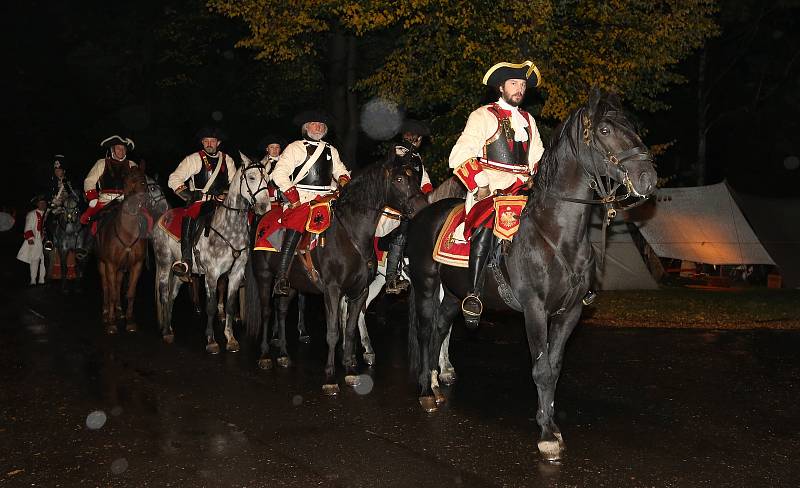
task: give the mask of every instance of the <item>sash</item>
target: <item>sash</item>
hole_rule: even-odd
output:
[[[317,161],[327,146],[327,143],[320,140],[315,151],[302,167],[300,171],[297,175],[292,181],[301,181],[307,175],[311,168]]]
[[[222,165],[226,164],[225,155],[224,153],[220,152],[220,156],[219,161],[217,165],[211,175],[208,179],[202,191],[204,195],[208,191],[215,180],[222,166]],[[201,160],[201,171],[205,169],[205,164],[206,162],[203,156],[203,151],[200,151],[198,154]],[[197,190],[194,186],[194,176],[192,176],[192,190]]]

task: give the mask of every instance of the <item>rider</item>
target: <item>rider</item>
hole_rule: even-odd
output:
[[[49,207],[45,215],[45,219],[44,226],[46,237],[44,244],[44,251],[53,251],[53,245],[52,238],[55,230],[54,226],[56,221],[54,217],[64,212],[63,205],[68,196],[72,196],[77,201],[79,198],[74,186],[65,173],[65,169],[63,163],[64,155],[56,154],[53,166],[54,175],[51,180]]]
[[[261,139],[259,147],[265,149],[265,156],[261,159],[261,163],[265,166],[268,175],[271,173],[277,162],[285,145],[284,140],[280,137],[273,134],[270,134]],[[270,205],[277,205],[278,197],[278,192],[276,184],[270,180],[268,184],[268,191],[270,198]]]
[[[198,152],[190,154],[183,159],[168,179],[168,186],[187,204],[187,211],[182,222],[181,247],[181,260],[174,263],[171,270],[180,277],[190,276],[192,267],[192,248],[198,219],[213,212],[217,205],[223,201],[227,192],[236,170],[233,159],[219,150],[223,138],[219,129],[206,127],[200,130],[196,136],[202,147]]]
[[[401,127],[401,140],[394,144],[390,151],[394,151],[395,156],[394,160],[396,164],[411,166],[420,182],[421,193],[427,194],[431,192],[433,188],[419,152],[423,138],[430,135],[430,130],[423,122],[412,119],[406,119]],[[402,258],[406,240],[407,220],[399,221],[395,219],[391,222],[399,222],[397,230],[385,235],[391,241],[388,248],[386,275],[386,294],[398,294],[408,288],[408,282],[403,279],[399,268],[399,264]],[[379,247],[385,247],[384,240],[379,240]]]
[[[470,211],[476,203],[497,193],[514,194],[521,190],[536,171],[544,149],[535,121],[529,113],[519,108],[528,86],[539,86],[541,79],[538,69],[530,60],[519,64],[501,62],[491,67],[483,77],[483,84],[497,88],[499,97],[496,102],[481,107],[472,112],[461,135],[452,149],[449,159],[449,165],[468,190],[465,209],[467,213],[466,221],[470,221]],[[477,326],[483,307],[480,297],[485,266],[494,241],[492,229],[479,224],[475,229],[465,229],[465,236],[471,231],[469,268],[471,291],[462,302],[462,312],[469,326]]]
[[[106,156],[95,163],[85,179],[83,188],[89,207],[81,217],[81,223],[85,224],[105,206],[112,201],[121,201],[124,197],[124,180],[129,169],[138,165],[128,158],[128,151],[134,150],[135,144],[131,139],[116,135],[107,138],[100,143],[101,147],[106,148]]]
[[[329,119],[326,114],[316,111],[307,111],[298,115],[294,120],[301,128],[303,139],[290,143],[281,155],[271,174],[273,180],[288,202],[282,221],[286,231],[280,253],[279,269],[274,288],[274,295],[285,295],[289,293],[288,269],[309,217],[311,201],[333,193],[337,187],[334,181],[343,186],[349,182],[350,178],[349,172],[340,159],[337,149],[323,140],[328,131]]]

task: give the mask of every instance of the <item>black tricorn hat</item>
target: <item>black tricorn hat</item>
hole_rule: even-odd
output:
[[[47,202],[48,201],[45,195],[43,194],[36,194],[30,201],[33,206],[37,205],[39,201],[43,201]]]
[[[528,81],[531,86],[538,87],[541,83],[541,76],[539,71],[532,61],[528,60],[518,64],[503,62],[497,63],[488,70],[484,76],[482,82],[485,85],[498,87],[506,81],[510,79],[522,79]]]
[[[271,144],[279,144],[283,148],[286,144],[285,139],[277,135],[273,134],[268,134],[261,138],[258,143],[258,148],[261,149],[267,148],[266,147]]]
[[[330,127],[332,120],[331,116],[327,113],[323,111],[319,110],[305,110],[294,117],[293,121],[297,126],[301,126],[309,122],[318,122],[323,123]]]
[[[407,132],[425,137],[430,135],[430,130],[428,126],[424,122],[417,120],[408,118],[403,121],[400,130],[400,134],[407,133]]]
[[[63,161],[66,157],[62,154],[57,154],[54,157],[53,169],[65,169],[65,167]]]
[[[222,142],[225,138],[225,136],[219,128],[215,127],[211,127],[205,126],[196,132],[195,139],[199,141],[205,138],[215,138]]]
[[[128,150],[133,150],[135,147],[134,140],[133,142],[130,138],[126,138],[118,135],[113,135],[101,141],[100,146],[105,148],[109,148],[116,145],[122,145],[126,146]]]

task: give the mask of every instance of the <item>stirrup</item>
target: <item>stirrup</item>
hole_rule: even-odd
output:
[[[482,303],[478,295],[474,293],[471,293],[462,300],[461,308],[465,323],[468,329],[474,329],[478,327],[483,309]],[[477,311],[468,309],[469,305],[477,305]]]
[[[399,294],[407,290],[409,286],[409,282],[403,279],[399,276],[396,276],[386,282],[385,294]]]
[[[185,277],[189,275],[190,269],[188,263],[181,261],[177,261],[173,263],[172,268],[173,273],[180,277]]]
[[[582,303],[584,306],[588,306],[592,304],[596,299],[597,298],[597,294],[593,291],[592,290],[588,290],[586,294],[582,299]]]
[[[289,294],[290,287],[288,278],[287,273],[276,278],[275,284],[273,288],[273,295],[285,296]]]

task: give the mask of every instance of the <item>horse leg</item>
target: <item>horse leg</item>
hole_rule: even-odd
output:
[[[192,289],[193,310],[196,316],[200,316],[202,315],[200,296],[200,286],[199,275],[194,275],[190,277],[191,291]]]
[[[139,277],[141,273],[143,262],[141,261],[131,266],[131,267],[128,279],[128,283],[126,296],[127,300],[126,319],[126,332],[136,332],[138,329],[136,322],[134,311],[135,296]]]
[[[449,337],[452,322],[461,309],[461,302],[456,296],[446,291],[439,308],[437,322],[433,334],[432,341],[429,349],[430,359],[429,364],[432,366],[436,364],[441,355],[441,351],[444,346],[444,340]],[[439,371],[432,369],[431,374],[431,388],[437,404],[445,403],[446,397],[441,393],[439,383]]]
[[[370,367],[375,364],[375,353],[372,347],[365,319],[365,314],[371,303],[378,295],[382,289],[385,283],[385,277],[378,273],[368,289],[368,295],[363,309],[358,311],[358,327],[362,345],[364,349],[363,358],[365,363]]]
[[[306,298],[304,294],[298,293],[297,297],[298,315],[298,321],[297,325],[299,336],[299,341],[306,344],[310,342],[310,337],[307,332],[304,318],[305,304]]]
[[[452,323],[445,337],[440,350],[439,361],[440,374],[439,375],[439,380],[446,385],[451,385],[456,382],[457,378],[455,370],[449,359],[449,344],[452,331]]]
[[[173,302],[180,285],[180,280],[171,278],[171,271],[168,264],[160,264],[157,269],[156,282],[156,288],[157,292],[156,297],[157,309],[159,322],[163,340],[170,345],[174,339],[174,334],[171,325],[171,315]]]
[[[536,418],[541,431],[538,443],[538,448],[544,460],[549,461],[558,461],[561,457],[564,442],[559,439],[560,433],[553,419],[554,415],[554,398],[556,383],[558,376],[554,371],[550,358],[548,339],[548,327],[547,314],[540,303],[528,303],[524,311],[525,317],[526,333],[533,365],[532,376],[537,388],[538,398],[538,408]],[[564,312],[571,317],[575,315],[575,309]],[[564,320],[565,316],[558,319]]]
[[[239,352],[240,346],[234,335],[233,328],[235,321],[234,317],[238,298],[239,298],[239,286],[244,275],[244,261],[240,264],[237,263],[229,273],[227,279],[227,298],[225,306],[224,324],[225,322],[224,333],[227,339],[226,350],[229,352]]]
[[[229,287],[227,286],[229,282],[228,278],[225,274],[218,279],[217,284],[217,294],[218,298],[217,303],[217,319],[219,323],[225,323],[225,303],[226,291]]]
[[[214,330],[214,321],[216,317],[217,296],[217,285],[218,277],[213,275],[209,272],[205,273],[206,299],[206,327],[205,332],[207,341],[206,348],[206,352],[213,354],[218,354],[220,349],[218,344],[215,339]]]
[[[437,410],[437,403],[432,388],[432,366],[436,362],[432,362],[431,345],[432,335],[436,325],[434,320],[436,311],[439,306],[439,280],[437,279],[435,284],[431,283],[425,290],[414,288],[414,312],[409,312],[417,314],[413,320],[418,320],[416,331],[416,341],[419,352],[418,375],[418,381],[420,388],[419,402],[425,411],[430,413]]]
[[[368,291],[366,288],[359,296],[352,300],[348,300],[347,306],[348,314],[343,318],[346,322],[345,336],[347,340],[345,341],[343,351],[343,356],[348,359],[345,364],[346,372],[345,381],[348,386],[356,386],[360,384],[360,380],[357,371],[357,363],[354,352],[355,344],[355,332],[358,321],[359,315],[365,310],[365,306],[368,295]]]
[[[259,367],[264,370],[271,369],[273,365],[269,349],[270,343],[269,325],[270,323],[272,296],[271,292],[272,288],[272,277],[268,275],[265,277],[260,277],[258,281],[258,291],[261,304],[261,324],[262,332],[260,348],[261,353],[257,363]],[[276,317],[273,323],[273,332],[277,327],[277,310]],[[250,259],[255,259],[251,254]],[[248,328],[252,326],[248,324]]]
[[[117,332],[113,324],[114,311],[111,307],[112,281],[111,272],[108,265],[105,262],[98,260],[98,267],[100,275],[103,294],[102,320],[108,334],[113,334]]]
[[[277,341],[274,345],[279,348],[277,361],[278,365],[285,368],[290,365],[290,359],[288,354],[286,336],[286,319],[291,301],[296,293],[296,290],[290,288],[288,296],[278,296],[276,304],[277,320],[275,327],[278,334]]]
[[[332,284],[327,286],[324,294],[324,298],[326,313],[326,340],[328,347],[328,352],[325,370],[325,382],[323,385],[323,392],[328,395],[337,395],[339,392],[339,387],[336,381],[335,374],[335,358],[336,348],[339,338],[339,310],[341,291],[337,284]]]

